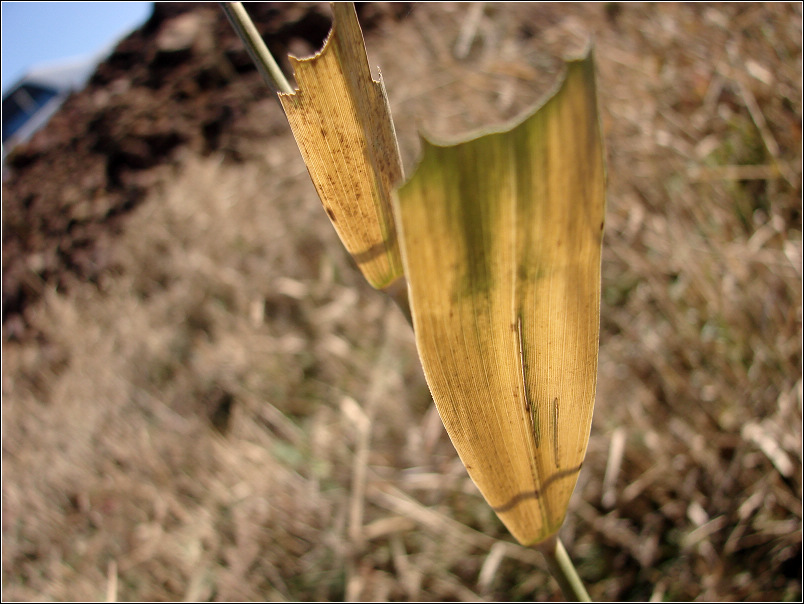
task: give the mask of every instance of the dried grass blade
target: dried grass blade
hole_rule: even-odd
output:
[[[402,180],[403,175],[397,140],[383,83],[372,79],[362,36],[353,3],[333,3],[334,26],[321,51],[312,58],[301,60],[291,57],[298,88],[295,93],[279,95],[298,145],[323,205],[342,241],[371,285],[377,288],[385,288],[402,276],[402,267],[391,203],[391,188]]]
[[[539,543],[555,534],[561,526],[588,444],[596,384],[599,324],[601,251],[605,198],[604,156],[597,111],[592,56],[568,64],[566,78],[556,93],[540,108],[512,129],[475,138],[454,146],[442,146],[425,140],[422,160],[414,175],[397,192],[397,214],[418,349],[430,389],[444,424],[472,479],[515,537],[523,544]]]

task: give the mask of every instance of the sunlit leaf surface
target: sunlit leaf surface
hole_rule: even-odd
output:
[[[390,200],[391,187],[402,180],[402,166],[383,83],[371,78],[362,35],[352,3],[332,3],[335,20],[333,29],[322,50],[312,58],[300,60],[291,57],[298,88],[294,94],[279,95],[296,140],[323,205],[342,241],[369,282],[376,288],[386,287],[403,274]]]
[[[604,225],[605,183],[604,155],[597,113],[592,56],[568,64],[566,77],[557,92],[539,109],[509,131],[489,134],[449,147],[425,141],[422,160],[415,173],[397,192],[397,209],[418,349],[433,397],[453,443],[474,482],[515,537],[525,545],[542,541],[560,528],[583,461],[589,437],[596,385],[599,323],[601,245]]]

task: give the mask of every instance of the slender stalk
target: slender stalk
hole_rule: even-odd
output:
[[[590,602],[591,600],[582,581],[579,576],[563,544],[557,535],[553,536],[536,546],[542,553],[554,578],[558,583],[567,601],[582,602]]]
[[[407,281],[403,276],[382,290],[397,304],[409,324],[413,327],[412,315],[409,303]]]
[[[243,41],[250,56],[267,85],[276,92],[292,94],[293,90],[268,49],[241,2],[220,2],[221,6],[239,37]]]

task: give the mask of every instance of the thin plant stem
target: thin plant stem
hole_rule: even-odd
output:
[[[236,32],[243,42],[252,60],[266,83],[274,92],[292,94],[293,90],[273,57],[264,42],[241,2],[221,2],[221,6]]]
[[[590,602],[591,600],[582,581],[563,544],[557,535],[552,536],[536,546],[544,556],[552,575],[558,583],[567,601],[582,602]]]
[[[403,276],[382,290],[395,302],[403,314],[410,326],[413,327],[412,315],[409,302],[407,281]]]

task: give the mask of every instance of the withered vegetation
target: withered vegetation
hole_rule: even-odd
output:
[[[280,108],[265,91],[215,5],[182,9],[160,4],[153,20],[127,40],[45,131],[11,157],[4,186],[3,471],[3,593],[6,600],[285,600],[522,600],[560,597],[538,554],[515,544],[472,485],[452,448],[427,393],[409,327],[392,303],[370,288],[350,263],[318,201]],[[417,128],[444,137],[510,120],[539,99],[556,82],[563,54],[581,49],[593,36],[609,176],[598,396],[589,450],[562,534],[594,599],[798,600],[801,596],[801,5],[791,3],[618,5],[432,4],[361,6],[370,62],[382,69],[408,173],[418,152]],[[326,6],[290,5],[284,11],[268,6],[255,16],[278,56],[313,52],[326,33]]]

